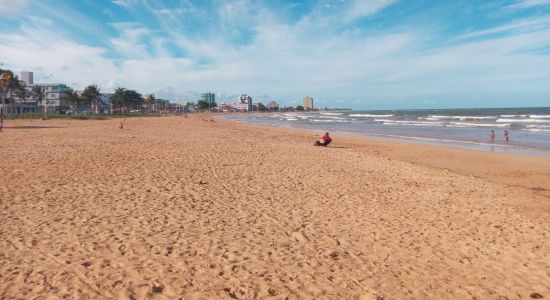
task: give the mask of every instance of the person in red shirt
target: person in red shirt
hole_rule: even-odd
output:
[[[330,137],[328,132],[326,132],[321,138],[319,141],[316,141],[315,146],[327,146],[331,143],[332,139]]]

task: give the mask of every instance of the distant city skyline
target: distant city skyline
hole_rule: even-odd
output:
[[[0,64],[18,74],[23,71],[33,71],[35,83],[54,82],[80,88],[95,83],[106,93],[120,86],[174,101],[197,100],[207,91],[215,93],[217,103],[232,103],[243,93],[265,104],[275,98],[280,105],[300,105],[304,96],[315,98],[315,107],[341,107],[359,109],[379,109],[550,106],[550,0],[459,1],[337,0],[302,1],[163,1],[141,0],[56,1],[22,0],[14,1],[0,0]]]

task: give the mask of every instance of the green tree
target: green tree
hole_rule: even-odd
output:
[[[70,88],[65,89],[61,96],[61,99],[66,101],[69,102],[71,108],[75,111],[81,99],[82,98],[78,95],[77,91],[69,87]]]
[[[131,107],[135,109],[140,109],[145,100],[140,93],[139,93],[134,90],[125,90],[124,92],[124,96],[126,107]]]
[[[298,107],[297,105],[295,109],[298,111],[304,111],[304,107],[300,105],[298,105]]]
[[[20,108],[20,114],[24,113],[23,112],[23,104],[29,95],[30,94],[28,90],[27,92],[26,84],[24,81],[20,80],[19,82],[18,80],[18,85],[15,87],[14,92],[16,96],[19,100]]]
[[[100,89],[96,86],[98,85],[88,85],[83,91],[81,96],[82,98],[82,102],[91,104],[94,108],[96,114],[98,113],[98,109],[100,98],[100,94],[101,96]]]
[[[46,97],[45,86],[33,86],[31,90],[31,94],[34,99],[43,106],[43,120],[47,119],[47,101]]]
[[[113,94],[110,98],[110,100],[113,106],[113,108],[121,108],[124,106],[125,102],[125,93],[126,89],[121,87],[120,87],[116,89],[115,90]]]
[[[196,107],[199,109],[208,109],[212,108],[217,107],[217,103],[215,101],[211,102],[202,99],[197,102]]]
[[[0,69],[0,96],[4,115],[6,112],[5,106],[6,102],[6,98],[9,92],[13,90],[14,86],[14,80],[18,81],[16,75],[15,77],[13,73],[11,70],[5,69],[6,70]]]
[[[145,99],[146,104],[147,102],[148,107],[148,111],[151,112],[155,110],[150,108],[154,108],[156,101],[154,94],[149,94]]]

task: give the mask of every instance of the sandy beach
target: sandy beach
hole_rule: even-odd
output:
[[[425,145],[334,136],[334,143],[326,148],[312,146],[317,134],[221,121],[205,122],[197,115],[189,117],[129,118],[121,130],[118,119],[95,121],[58,120],[36,121],[6,120],[4,132],[0,133],[0,299],[400,299],[550,299],[550,158],[542,158],[478,152]]]

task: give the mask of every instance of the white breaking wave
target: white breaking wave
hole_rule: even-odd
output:
[[[507,119],[501,118],[503,119],[497,119],[496,122],[503,123],[503,122],[510,123],[550,123],[550,119],[547,120],[543,119]]]
[[[530,116],[528,115],[500,115],[500,117],[505,118],[526,118]]]
[[[457,116],[459,120],[493,120],[499,118],[496,116]]]
[[[391,117],[395,115],[391,114],[385,114],[381,115],[373,114],[350,114],[349,117],[367,117],[371,118],[382,117]]]
[[[526,125],[527,128],[537,128],[550,129],[550,125],[540,125],[536,124],[538,125]]]
[[[523,130],[535,132],[550,132],[550,129],[533,128],[528,128],[526,129],[521,129]]]
[[[314,122],[320,122],[333,123],[336,121],[334,120],[330,120],[332,119],[327,120],[323,119],[313,119]]]
[[[334,115],[336,116],[344,114],[342,113],[336,113],[324,112],[319,113],[322,115]]]
[[[450,120],[454,119],[463,120],[489,120],[496,119],[499,117],[495,116],[466,116],[458,115],[454,116],[440,115],[431,115],[428,117],[424,119],[435,120]]]
[[[384,125],[396,125],[415,126],[442,126],[445,124],[442,122],[430,122],[410,121],[405,121],[391,120],[387,120],[379,119],[377,120],[383,122]]]
[[[509,127],[512,125],[510,124],[498,124],[480,123],[476,123],[458,122],[449,122],[451,123],[446,126],[451,127]]]
[[[295,121],[299,119],[295,118],[288,118],[285,120],[290,121]]]
[[[539,119],[550,119],[550,115],[530,115],[530,118]]]

